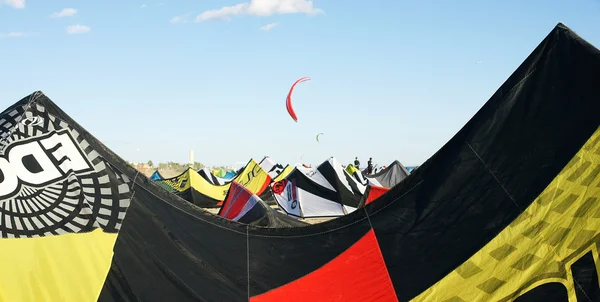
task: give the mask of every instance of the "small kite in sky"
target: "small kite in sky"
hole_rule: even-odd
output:
[[[316,139],[318,143],[319,141],[319,136],[324,134],[322,133],[318,133],[320,134],[317,134]]]

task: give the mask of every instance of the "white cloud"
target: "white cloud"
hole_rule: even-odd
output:
[[[176,16],[171,19],[170,22],[174,24],[179,23],[188,23],[190,22],[189,17],[190,19],[190,14],[188,13],[180,16]]]
[[[26,36],[26,34],[22,32],[9,32],[11,33],[4,34],[0,34],[0,37],[3,38],[13,38],[22,37]]]
[[[0,7],[2,4],[10,6],[14,8],[23,9],[25,8],[25,0],[0,0]]]
[[[260,30],[267,31],[269,31],[275,27],[278,26],[278,23],[269,23],[271,24],[267,24],[261,27],[260,26]]]
[[[4,34],[0,34],[0,38],[18,38],[25,37],[36,36],[39,34],[35,33],[16,32],[11,32]]]
[[[209,10],[202,13],[196,17],[195,21],[200,22],[208,20],[222,19],[224,20],[228,19],[232,16],[242,14],[246,12],[249,6],[248,3],[243,3],[232,6],[224,7],[220,9],[214,10]]]
[[[83,34],[88,32],[91,30],[90,27],[82,25],[76,24],[78,25],[72,25],[67,27],[67,33],[70,34]]]
[[[146,8],[148,6],[146,4],[142,4],[140,7],[140,9]]]
[[[51,15],[51,18],[59,18],[68,17],[76,15],[77,11],[76,9],[70,8],[66,8],[58,12],[56,12]]]
[[[321,13],[325,13],[321,9],[315,8],[312,0],[251,0],[250,2],[242,3],[232,6],[228,6],[217,9],[205,11],[196,17],[195,21],[200,22],[210,20],[228,20],[233,16],[246,14],[260,16],[270,16],[276,14],[292,14],[301,13],[313,15]]]

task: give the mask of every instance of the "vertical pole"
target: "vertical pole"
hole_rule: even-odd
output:
[[[189,154],[189,163],[190,167],[193,167],[194,163],[194,155],[193,150],[190,149]]]

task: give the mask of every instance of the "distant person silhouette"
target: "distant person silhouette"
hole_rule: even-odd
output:
[[[369,158],[367,169],[367,174],[372,174],[373,172],[373,167],[372,158]]]
[[[355,157],[354,165],[358,170],[360,166],[360,160],[359,162],[358,157]]]

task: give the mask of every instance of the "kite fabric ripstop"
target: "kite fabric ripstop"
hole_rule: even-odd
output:
[[[292,94],[295,87],[298,83],[306,81],[311,79],[308,77],[304,77],[299,79],[291,86],[286,99],[286,108],[289,114],[292,118],[293,120],[297,122],[298,120],[297,116],[292,105]]]
[[[84,129],[41,92],[34,92],[0,114],[0,167],[3,177],[0,182],[0,301],[324,301],[599,301],[597,265],[600,240],[600,85],[600,52],[562,24],[558,24],[465,126],[411,175],[376,198],[354,212],[326,222],[302,227],[267,228],[242,224],[210,213],[169,192],[134,169]]]
[[[322,133],[318,133],[320,134],[317,134],[316,138],[317,142],[321,142],[319,140],[319,136],[324,134]]]

